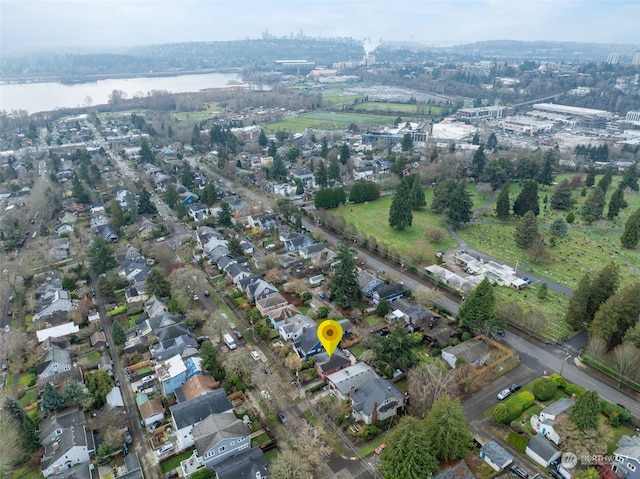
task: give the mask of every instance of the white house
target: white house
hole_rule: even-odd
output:
[[[547,467],[561,456],[561,451],[557,448],[547,439],[541,435],[537,434],[531,438],[526,448],[525,453],[543,467]]]
[[[555,431],[556,419],[560,414],[567,413],[572,406],[574,405],[575,401],[567,398],[561,398],[548,406],[537,415],[534,414],[530,419],[530,423],[532,427],[537,433],[542,435],[557,445],[560,443],[560,435]]]
[[[443,359],[455,370],[458,360],[464,361],[464,362],[473,366],[479,366],[484,364],[490,359],[490,353],[488,345],[479,339],[473,338],[454,346],[450,346],[442,350],[441,354]]]
[[[495,441],[492,440],[483,445],[480,449],[480,457],[495,470],[499,472],[508,466],[513,462],[513,456],[509,453]]]

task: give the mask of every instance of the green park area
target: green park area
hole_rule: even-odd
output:
[[[387,116],[337,112],[329,111],[317,111],[293,116],[292,116],[265,126],[266,133],[274,133],[278,131],[283,131],[293,133],[303,131],[307,128],[324,129],[331,130],[349,128],[350,125],[355,124],[361,127],[364,126],[385,125],[389,124],[389,119]]]
[[[353,105],[351,110],[358,112],[371,112],[377,114],[397,115],[414,117],[431,116],[439,116],[447,114],[451,108],[443,107],[436,105],[430,105],[410,103],[382,102],[366,102]]]

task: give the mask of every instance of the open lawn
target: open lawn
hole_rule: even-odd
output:
[[[447,113],[448,108],[435,105],[414,104],[387,102],[368,102],[364,103],[359,103],[353,106],[353,111],[374,112],[378,114],[401,115],[424,116],[440,116]]]
[[[18,401],[18,404],[23,408],[32,404],[38,400],[38,392],[35,387],[26,391],[25,395]]]
[[[19,388],[25,388],[29,386],[32,382],[35,382],[35,373],[24,373],[19,376],[18,383]]]
[[[323,106],[329,106],[338,104],[353,103],[357,99],[359,100],[364,98],[362,96],[354,95],[348,95],[342,94],[338,91],[332,90],[323,91],[322,96],[322,100]]]
[[[446,224],[443,224],[443,217],[426,208],[420,211],[413,211],[413,226],[400,232],[388,226],[389,211],[392,200],[391,195],[372,202],[357,204],[349,204],[330,211],[334,214],[344,217],[347,223],[353,224],[360,232],[375,236],[379,244],[383,242],[391,247],[395,247],[400,254],[404,256],[419,249],[432,248],[433,252],[443,249],[451,249],[456,247],[455,241],[447,234],[445,238],[438,242],[430,242],[425,239],[425,229],[434,227],[446,230]],[[487,200],[474,193],[474,189],[470,187],[469,191],[472,196],[474,209],[481,205]],[[433,190],[428,188],[425,192],[426,201],[429,206],[433,199]]]
[[[335,112],[331,111],[316,111],[287,118],[270,124],[265,126],[266,133],[274,133],[278,131],[283,131],[292,133],[305,131],[303,130],[307,128],[328,129],[343,129],[347,128],[354,123],[358,125],[385,125],[389,123],[389,118],[385,116]]]
[[[192,456],[192,449],[161,463],[161,469],[164,474],[175,469],[179,466],[182,461]]]
[[[12,472],[12,479],[42,479],[42,472],[37,468],[29,468],[28,466],[24,466]]]

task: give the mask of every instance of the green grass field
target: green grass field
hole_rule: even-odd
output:
[[[397,115],[426,116],[440,116],[447,113],[451,109],[435,105],[414,104],[387,102],[368,102],[364,103],[359,103],[353,106],[354,111],[375,112],[378,114],[385,112],[389,115]]]
[[[342,94],[338,91],[334,90],[325,90],[322,94],[322,100],[323,106],[330,106],[338,104],[353,103],[357,99],[363,99],[363,97],[358,95],[348,95]]]
[[[290,117],[264,126],[267,133],[274,133],[278,131],[283,131],[291,133],[301,132],[306,128],[329,129],[343,129],[347,128],[353,123],[360,125],[385,125],[389,124],[389,118],[385,116],[372,115],[326,111],[317,111]]]
[[[160,465],[163,473],[166,473],[175,469],[180,466],[180,463],[191,456],[193,452],[192,449],[161,463]]]

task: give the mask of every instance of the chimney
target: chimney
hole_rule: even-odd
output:
[[[59,447],[59,442],[57,441],[52,444],[53,451],[58,451]]]
[[[375,402],[373,403],[372,420],[372,424],[374,424],[377,422],[378,414],[377,410],[378,404],[379,403]]]

